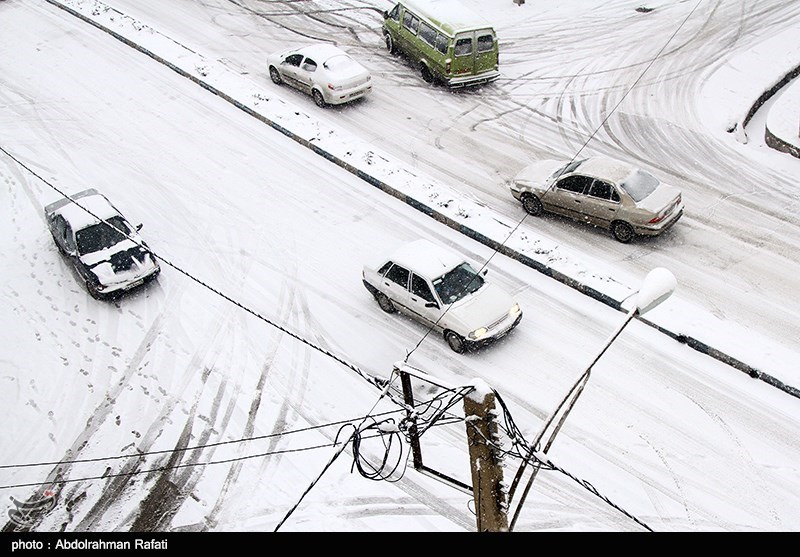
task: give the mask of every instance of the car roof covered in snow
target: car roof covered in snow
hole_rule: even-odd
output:
[[[435,244],[425,239],[420,239],[406,244],[395,250],[391,255],[390,260],[427,278],[434,279],[463,263],[465,259],[456,253]]]
[[[45,206],[45,213],[49,215],[56,213],[61,214],[70,224],[73,230],[80,230],[86,227],[97,223],[99,218],[105,220],[121,214],[111,204],[108,199],[95,189],[91,188],[77,193],[68,198],[64,198]]]
[[[339,55],[343,55],[350,56],[345,52],[336,46],[326,43],[319,43],[306,46],[297,50],[297,52],[314,59],[318,64],[323,63],[333,57]]]

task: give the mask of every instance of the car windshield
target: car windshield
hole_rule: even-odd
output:
[[[484,285],[484,280],[472,267],[469,263],[464,262],[447,273],[433,281],[433,285],[437,293],[442,301],[447,304],[451,304],[480,289]]]
[[[324,66],[328,69],[332,71],[337,72],[342,71],[349,67],[355,66],[356,62],[350,56],[342,54],[343,55],[337,55],[330,58],[325,62]]]
[[[587,159],[580,159],[582,160],[572,161],[561,167],[557,170],[551,175],[550,179],[553,180],[557,179],[560,176],[574,171]]]
[[[131,234],[131,231],[121,216],[115,216],[108,219],[104,222],[100,222],[78,231],[77,230],[76,237],[77,249],[80,254],[86,254],[91,253],[114,246],[125,239],[127,235]]]
[[[638,169],[632,172],[620,185],[637,203],[643,200],[653,193],[659,185],[659,180],[644,170]]]

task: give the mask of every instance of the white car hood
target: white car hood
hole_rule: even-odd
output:
[[[533,163],[525,167],[515,176],[514,181],[535,185],[544,186],[551,175],[558,169],[566,164],[566,161],[560,160],[541,160]]]
[[[481,327],[487,327],[507,315],[509,310],[515,303],[514,299],[502,289],[492,283],[485,283],[481,289],[474,293],[467,296],[451,305],[446,315],[449,320],[457,322],[466,329],[458,332],[465,335],[469,332]]]

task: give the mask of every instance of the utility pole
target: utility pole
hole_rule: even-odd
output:
[[[495,395],[489,387],[481,388],[479,380],[475,389],[464,396],[464,411],[470,458],[477,523],[477,531],[482,532],[509,532],[507,515],[508,505],[503,483],[503,471],[500,460],[498,430],[495,418]]]

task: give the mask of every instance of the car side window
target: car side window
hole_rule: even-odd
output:
[[[317,68],[317,63],[313,60],[309,58],[306,58],[304,62],[303,61],[302,69],[308,72],[314,72]]]
[[[404,14],[403,22],[403,26],[411,32],[416,35],[420,21],[417,17],[410,13],[407,10]]]
[[[293,54],[285,58],[285,63],[292,66],[299,67],[300,64],[303,58],[303,54]]]
[[[578,175],[571,175],[573,176],[568,176],[558,181],[557,186],[560,189],[580,194],[584,192],[591,184],[593,180],[590,177]]]
[[[378,271],[379,276],[384,276],[388,270],[393,264],[393,262],[391,261],[387,261]]]
[[[389,17],[395,21],[399,21],[400,8],[400,4],[399,3],[394,6],[394,7],[389,13]]]
[[[612,192],[615,193],[613,186],[610,184],[601,180],[595,179],[588,191],[588,195],[599,199],[608,200],[612,200]]]
[[[461,38],[456,40],[454,51],[454,56],[464,56],[472,54],[473,49],[472,40],[471,38]]]
[[[393,265],[389,270],[385,276],[388,279],[396,283],[407,290],[408,284],[409,276],[410,272],[406,269],[398,265]]]
[[[423,299],[428,302],[434,302],[435,299],[428,284],[425,279],[415,274],[412,274],[411,287],[411,293]]]

